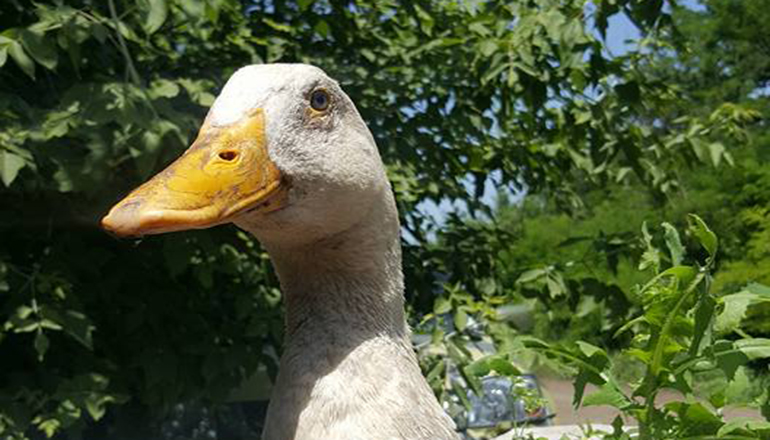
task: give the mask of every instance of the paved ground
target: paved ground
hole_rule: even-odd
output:
[[[572,383],[566,380],[537,376],[546,396],[552,403],[556,416],[554,423],[558,425],[596,423],[605,424],[610,424],[619,413],[606,406],[598,406],[584,407],[577,411],[572,408],[573,388]],[[742,416],[762,418],[758,411],[745,408],[728,408],[724,413],[726,418],[732,418]],[[678,398],[678,394],[671,392],[665,392],[658,398],[662,402]],[[589,386],[586,391],[586,395],[597,388]]]
[[[544,438],[548,440],[560,440],[564,438],[575,439],[585,439],[586,437],[584,429],[577,425],[563,425],[561,426],[530,428],[525,430],[524,434],[531,434],[536,438]],[[612,427],[608,425],[592,425],[594,432],[599,431],[609,433],[613,431]],[[511,431],[496,438],[493,440],[513,440],[515,432]],[[592,434],[590,439],[598,439],[602,436]]]

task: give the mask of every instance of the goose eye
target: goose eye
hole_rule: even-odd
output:
[[[237,153],[233,151],[223,151],[219,153],[219,156],[222,160],[230,162],[236,159],[237,155]]]
[[[313,109],[317,111],[323,111],[327,109],[329,105],[330,101],[330,96],[326,91],[322,90],[317,90],[312,93],[310,100],[310,104]]]

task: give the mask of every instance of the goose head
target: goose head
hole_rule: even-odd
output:
[[[297,246],[316,241],[343,231],[360,221],[360,216],[385,193],[389,193],[389,184],[373,138],[350,99],[338,84],[317,67],[299,64],[250,65],[240,69],[230,78],[211,108],[194,142],[186,152],[164,170],[132,192],[112,208],[102,222],[104,228],[120,236],[137,236],[189,229],[198,229],[233,222],[257,235],[260,240],[284,246]]]

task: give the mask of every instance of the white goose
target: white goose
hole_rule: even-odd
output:
[[[231,222],[256,236],[269,253],[278,274],[286,303],[287,344],[269,407],[264,440],[432,440],[457,439],[452,421],[443,411],[420,372],[411,344],[404,315],[399,224],[395,202],[375,142],[348,95],[320,69],[307,65],[276,64],[243,67],[232,76],[213,105],[194,144],[179,159],[112,208],[102,222],[105,228],[121,236],[143,235],[211,226]]]

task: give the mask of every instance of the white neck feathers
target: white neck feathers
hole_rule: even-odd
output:
[[[267,244],[268,249],[279,276],[287,307],[287,345],[281,360],[279,375],[270,405],[264,440],[345,440],[349,439],[430,440],[455,439],[451,421],[443,412],[422,376],[410,343],[404,316],[403,281],[397,212],[389,188],[384,189],[381,201],[371,204],[371,209],[358,224],[343,232],[302,248],[283,249]]]

